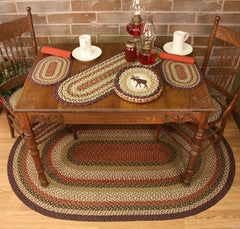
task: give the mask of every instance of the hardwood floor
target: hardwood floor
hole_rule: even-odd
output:
[[[80,222],[60,220],[44,216],[32,210],[23,204],[13,192],[8,181],[7,172],[7,164],[8,156],[12,146],[16,139],[11,139],[6,119],[4,114],[0,114],[0,224],[2,229],[11,229],[15,228],[20,229],[41,229],[45,228],[49,229],[54,228],[62,229],[69,228],[73,229],[77,228],[86,229],[134,229],[145,229],[149,228],[154,229],[173,229],[183,229],[205,229],[209,228],[214,229],[218,229],[229,228],[234,229],[240,228],[240,132],[233,119],[229,122],[224,135],[231,146],[234,153],[236,164],[236,173],[233,185],[230,190],[224,198],[214,206],[207,210],[197,215],[181,219],[167,221],[131,222],[108,222],[104,223]]]

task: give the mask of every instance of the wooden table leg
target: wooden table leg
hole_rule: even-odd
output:
[[[26,113],[21,113],[20,116],[21,116],[21,120],[24,133],[24,138],[26,142],[28,149],[29,149],[35,165],[38,176],[41,186],[46,187],[48,184],[47,178],[46,178],[43,167],[41,161],[38,148],[34,138],[33,132],[28,117]]]
[[[202,112],[200,119],[197,130],[194,137],[192,145],[192,150],[191,148],[190,156],[187,168],[185,173],[184,182],[185,185],[189,185],[190,183],[190,181],[194,171],[194,167],[198,156],[199,155],[199,151],[203,138],[205,132],[207,128],[208,123],[208,119],[209,113],[207,112],[203,113]]]

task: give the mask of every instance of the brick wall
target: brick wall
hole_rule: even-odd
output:
[[[26,7],[31,6],[32,10],[35,30],[39,46],[49,43],[78,42],[78,37],[80,34],[87,33],[91,34],[93,38],[93,42],[126,41],[130,37],[126,31],[125,27],[130,20],[130,13],[129,11],[131,0],[50,0],[17,0],[13,1],[7,0],[0,0],[0,22],[2,23],[22,16],[26,14]],[[187,42],[191,44],[194,48],[194,54],[198,60],[199,64],[201,64],[214,18],[217,14],[221,16],[221,20],[220,24],[232,28],[240,33],[240,0],[145,0],[146,8],[146,14],[153,13],[153,20],[157,33],[157,41],[164,43],[171,40],[173,31],[180,29],[189,32],[190,36]]]

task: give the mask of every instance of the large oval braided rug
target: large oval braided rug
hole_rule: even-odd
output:
[[[189,156],[188,152],[183,150],[169,137],[161,133],[159,142],[155,143],[156,126],[152,125],[114,126],[99,126],[87,125],[78,127],[78,140],[74,140],[73,135],[70,130],[64,130],[40,145],[41,157],[49,183],[48,187],[44,188],[40,186],[30,154],[27,149],[24,141],[18,138],[11,151],[8,164],[8,170],[9,180],[16,195],[29,207],[44,215],[56,218],[72,220],[91,221],[163,220],[180,218],[196,214],[216,204],[227,192],[231,186],[235,172],[235,164],[232,152],[225,138],[221,143],[219,153],[211,147],[200,155],[197,162],[191,185],[187,187],[182,184],[182,180]],[[190,150],[190,146],[182,138],[175,133],[171,133],[173,137]],[[190,128],[186,130],[191,134]]]

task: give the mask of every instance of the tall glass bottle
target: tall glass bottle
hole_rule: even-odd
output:
[[[137,49],[140,45],[140,38],[142,29],[144,25],[145,9],[144,4],[144,0],[133,0],[132,3],[130,11],[131,13],[131,21],[127,24],[126,29],[129,34],[133,36],[133,38],[135,41]]]
[[[152,14],[148,14],[147,17],[147,19],[141,31],[141,37],[143,45],[147,40],[151,45],[151,47],[154,47],[154,43],[156,39],[156,35],[155,28],[153,24],[153,16]]]
[[[146,22],[141,32],[141,48],[139,52],[139,62],[140,62],[145,65],[150,65],[154,63],[155,62],[156,54],[154,48],[154,44],[156,37],[155,29],[153,25],[153,20],[152,15],[148,15],[147,21]]]

